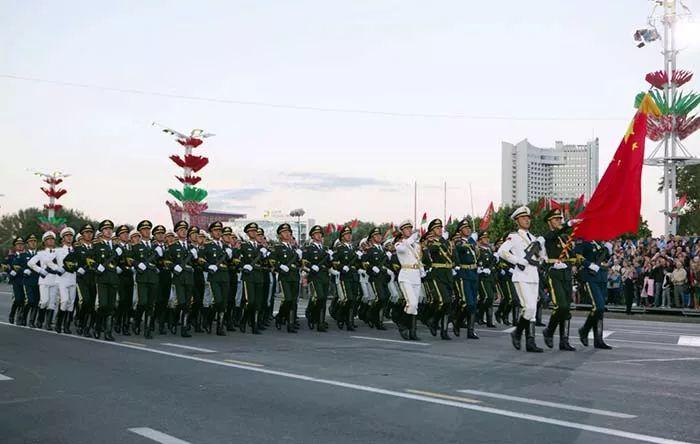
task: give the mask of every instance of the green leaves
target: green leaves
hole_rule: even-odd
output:
[[[190,201],[201,202],[206,198],[208,194],[206,190],[199,188],[195,187],[185,186],[182,191],[177,190],[173,189],[169,189],[168,192],[170,194],[176,199],[181,202]]]

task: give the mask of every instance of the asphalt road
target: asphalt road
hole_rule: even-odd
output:
[[[383,332],[362,326],[353,334],[333,327],[327,334],[302,330],[297,336],[269,329],[260,337],[236,332],[224,337],[199,334],[189,340],[167,334],[148,341],[140,337],[116,335],[116,344],[7,325],[10,297],[7,286],[0,287],[0,443],[192,443],[415,443],[559,443],[700,442],[700,325],[634,320],[608,320],[607,325],[612,352],[579,347],[575,354],[549,350],[540,355],[514,351],[505,331],[480,329],[481,339],[442,341],[421,328],[422,342],[402,342],[392,324]]]

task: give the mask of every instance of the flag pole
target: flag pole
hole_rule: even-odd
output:
[[[469,190],[471,206],[471,214],[472,226],[472,230],[475,231],[475,220],[474,205],[473,200],[472,185],[470,181],[469,186]]]
[[[447,200],[446,193],[447,189],[446,180],[444,182],[444,200],[443,205],[444,203],[443,210],[443,220],[446,225],[447,214],[446,213],[446,204]]]
[[[414,226],[417,226],[417,180],[414,180]]]

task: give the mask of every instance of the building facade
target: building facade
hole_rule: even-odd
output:
[[[224,226],[230,226],[234,232],[244,239],[248,238],[243,232],[245,225],[251,222],[257,223],[259,227],[263,229],[268,239],[277,239],[276,231],[279,225],[283,223],[289,223],[293,232],[293,236],[299,240],[301,244],[305,243],[308,239],[308,229],[315,224],[315,219],[292,217],[280,211],[273,210],[271,211],[265,211],[261,218],[250,218],[232,219],[223,222]]]
[[[589,199],[598,183],[599,177],[598,157],[599,143],[597,138],[582,145],[565,144],[556,140],[554,148],[542,148],[534,146],[526,139],[516,144],[502,142],[502,205],[526,204],[538,200],[544,196],[562,202],[576,200],[582,193]]]

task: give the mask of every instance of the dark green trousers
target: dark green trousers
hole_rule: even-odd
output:
[[[213,299],[213,305],[216,312],[222,312],[225,310],[228,291],[229,281],[209,281],[208,284],[209,284]]]
[[[551,318],[555,318],[555,322],[567,320],[571,318],[570,308],[572,296],[572,283],[570,269],[559,270],[552,268],[549,271],[546,281],[550,295],[553,308]]]
[[[138,305],[140,308],[145,309],[147,313],[150,313],[153,309],[156,301],[158,288],[158,283],[153,283],[137,282],[137,289]]]
[[[184,305],[189,309],[194,299],[194,285],[188,284],[178,283],[174,284],[177,301],[177,305]]]
[[[99,312],[103,315],[111,315],[115,312],[117,297],[118,283],[97,283],[97,291],[99,308]]]

